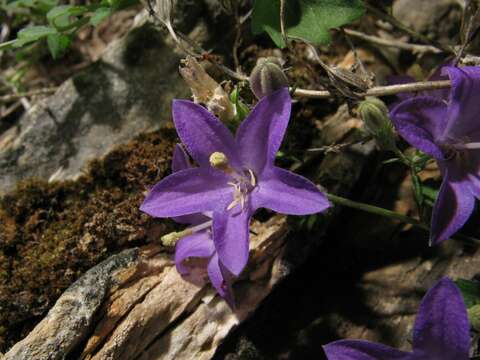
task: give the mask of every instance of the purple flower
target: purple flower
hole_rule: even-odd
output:
[[[443,177],[443,181],[433,211],[431,226],[430,244],[436,244],[447,239],[461,228],[467,221],[474,209],[475,199],[480,197],[480,123],[477,118],[480,107],[480,67],[472,67],[459,68],[451,67],[445,67],[443,73],[449,76],[452,82],[452,86],[448,100],[443,98],[441,92],[425,96],[412,97],[398,104],[391,112],[391,118],[396,128],[402,137],[413,146],[435,158],[438,163]]]
[[[429,290],[423,299],[418,312],[413,332],[413,352],[405,352],[383,345],[361,340],[343,340],[330,343],[323,347],[329,360],[464,360],[468,360],[470,347],[470,328],[466,309],[461,293],[452,281],[447,278],[443,278]]]
[[[213,241],[220,261],[233,276],[238,276],[247,263],[249,250],[249,225],[250,219],[255,210],[263,207],[285,214],[304,215],[322,211],[329,207],[329,202],[313,183],[302,177],[274,166],[275,157],[283,138],[290,117],[291,101],[288,90],[284,88],[262,99],[241,124],[234,138],[226,126],[201,106],[185,100],[175,100],[173,104],[173,118],[179,136],[192,158],[200,166],[175,172],[154,186],[141,206],[141,210],[155,217],[175,217],[192,214],[212,212]]]
[[[177,222],[190,225],[194,228],[199,227],[203,229],[184,237],[176,243],[175,262],[177,270],[184,279],[198,286],[203,286],[208,278],[221,297],[225,299],[230,306],[234,307],[234,301],[231,286],[233,278],[219,261],[212,237],[211,226],[211,217],[206,214],[194,214],[173,218]],[[193,167],[188,156],[181,145],[175,147],[172,163],[172,171],[176,172]]]

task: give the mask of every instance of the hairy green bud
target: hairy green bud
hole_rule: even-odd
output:
[[[282,64],[280,59],[273,57],[269,57],[267,58],[260,58],[251,73],[249,79],[251,89],[255,96],[260,99],[268,95],[281,88],[289,86],[288,80],[282,69]]]
[[[396,151],[396,134],[388,114],[388,108],[379,98],[369,97],[360,103],[358,109],[360,116],[364,123],[364,127],[366,132],[375,138],[378,144],[383,150]]]

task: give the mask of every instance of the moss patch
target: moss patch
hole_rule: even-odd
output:
[[[30,180],[19,185],[15,191],[0,200],[0,353],[4,351],[28,333],[46,313],[63,291],[87,270],[113,253],[129,247],[146,243],[149,239],[170,231],[174,226],[172,222],[153,219],[140,212],[138,208],[144,197],[144,192],[153,184],[169,173],[171,157],[176,139],[175,131],[170,128],[154,133],[143,135],[111,152],[102,160],[92,162],[85,174],[75,181],[53,183],[37,180]]]

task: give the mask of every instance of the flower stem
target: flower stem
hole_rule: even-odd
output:
[[[429,227],[424,224],[418,220],[405,215],[403,215],[393,211],[379,207],[371,205],[350,200],[336,195],[330,194],[326,194],[328,199],[333,203],[367,212],[389,218],[401,221],[401,222],[408,223],[423,229],[429,232]]]
[[[400,214],[396,212],[390,210],[375,206],[350,200],[333,194],[327,193],[326,195],[329,200],[333,203],[347,207],[363,211],[377,215],[397,220],[406,223],[413,225],[426,231],[430,231],[430,228],[422,222],[418,220],[405,215]],[[452,239],[458,240],[466,243],[480,245],[480,239],[472,237],[457,233]]]

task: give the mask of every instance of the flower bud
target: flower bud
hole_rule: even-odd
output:
[[[226,155],[224,153],[220,152],[215,152],[210,155],[209,159],[210,165],[214,168],[221,170],[227,169],[229,166],[228,159]]]
[[[251,73],[249,79],[251,89],[255,96],[260,99],[272,93],[277,90],[288,86],[288,80],[282,69],[282,64],[280,59],[273,57],[269,57],[267,58],[260,58]]]
[[[379,98],[369,97],[360,103],[358,110],[361,118],[364,122],[364,127],[367,133],[368,133],[376,139],[379,146],[385,150],[395,151],[396,147],[396,135],[388,114],[388,108]]]

